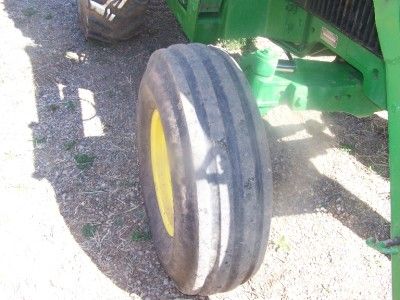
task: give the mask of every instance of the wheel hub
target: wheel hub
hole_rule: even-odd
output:
[[[151,150],[151,160],[153,177],[159,211],[163,221],[164,226],[168,234],[172,237],[174,236],[174,215],[173,194],[169,159],[167,146],[164,131],[159,112],[155,110],[152,115],[151,122],[151,136],[150,140]]]

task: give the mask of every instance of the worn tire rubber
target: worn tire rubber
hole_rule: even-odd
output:
[[[119,41],[128,40],[136,34],[138,29],[144,21],[144,14],[149,0],[77,0],[78,4],[78,12],[81,25],[84,34],[87,39],[94,39],[109,43],[114,43]]]
[[[268,238],[271,217],[272,179],[270,160],[265,128],[253,98],[247,81],[238,66],[228,54],[214,47],[196,44],[174,46],[159,50],[152,54],[140,86],[137,114],[137,131],[141,184],[153,238],[161,263],[182,293],[207,295],[230,290],[248,280],[258,269],[263,260]],[[159,111],[164,128],[171,168],[174,199],[174,236],[170,237],[165,230],[158,207],[152,175],[150,148],[150,131],[151,117],[155,108]]]

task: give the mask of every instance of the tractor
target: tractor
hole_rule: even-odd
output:
[[[175,45],[155,51],[150,58],[140,86],[137,107],[137,140],[139,152],[141,186],[155,246],[162,265],[181,291],[190,295],[208,295],[230,290],[247,281],[258,269],[264,258],[270,226],[272,195],[272,175],[268,142],[262,118],[273,107],[283,103],[296,110],[318,110],[324,112],[345,112],[357,116],[366,116],[382,110],[388,110],[390,179],[391,183],[391,236],[382,241],[367,239],[368,245],[391,257],[393,298],[400,299],[400,20],[400,0],[166,0],[168,5],[191,43]],[[111,43],[132,38],[143,25],[148,0],[78,0],[80,21],[86,37]],[[220,39],[254,38],[259,36],[266,37],[288,54],[283,61],[272,47],[244,55],[238,63],[224,51],[211,45]],[[316,56],[328,53],[336,56],[335,61],[327,62],[304,59],[305,56]]]

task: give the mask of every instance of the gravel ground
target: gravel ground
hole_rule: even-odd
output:
[[[174,19],[161,0],[152,0],[143,32],[133,40],[113,46],[84,41],[77,24],[75,0],[0,0],[0,101],[1,107],[0,130],[0,235],[2,239],[0,253],[0,299],[163,299],[188,298],[179,293],[158,263],[151,240],[138,184],[134,125],[137,89],[148,58],[154,50],[186,40]],[[344,114],[323,114],[316,112],[293,112],[284,106],[270,111],[265,123],[269,131],[274,171],[275,201],[270,242],[264,263],[257,275],[246,284],[231,292],[210,297],[216,299],[390,299],[390,262],[388,258],[367,247],[364,240],[371,236],[386,238],[389,234],[390,210],[387,162],[387,122],[381,115],[360,119]]]

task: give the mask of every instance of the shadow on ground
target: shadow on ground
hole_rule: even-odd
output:
[[[142,200],[139,194],[135,139],[135,113],[136,93],[149,57],[154,50],[177,43],[186,41],[176,22],[162,1],[151,1],[143,31],[134,40],[113,46],[92,42],[85,42],[78,26],[76,1],[4,1],[6,11],[16,26],[24,35],[32,40],[33,44],[25,49],[31,61],[36,90],[37,123],[31,125],[35,147],[35,178],[48,180],[54,189],[61,214],[75,239],[101,271],[109,277],[120,287],[130,293],[153,298],[182,296],[174,287],[159,264],[150,239],[148,226]]]
[[[343,224],[363,239],[374,237],[381,239],[389,238],[390,223],[365,202],[360,199],[335,180],[321,173],[312,162],[312,159],[321,155],[325,155],[330,148],[337,148],[352,155],[366,167],[375,171],[383,177],[388,175],[386,121],[375,115],[367,118],[358,118],[342,113],[323,113],[322,118],[323,124],[311,119],[300,125],[287,125],[272,127],[267,124],[271,137],[271,151],[274,173],[274,216],[294,215],[322,211],[331,214]],[[302,131],[306,131],[308,138],[284,140]],[[324,132],[328,128],[333,133],[334,137]]]
[[[77,24],[75,0],[31,1],[18,1],[4,0],[6,10],[18,29],[33,41],[33,45],[25,48],[31,60],[36,89],[36,102],[39,122],[31,125],[35,146],[35,178],[48,180],[53,186],[61,213],[75,239],[101,271],[127,292],[150,297],[182,297],[165,274],[158,262],[148,234],[149,230],[139,190],[135,140],[135,106],[138,87],[148,59],[154,50],[186,41],[175,20],[161,0],[152,1],[142,33],[133,40],[113,46],[84,41]],[[345,136],[361,121],[364,125],[360,130],[368,132],[368,128],[377,120],[369,118],[362,121],[346,115],[324,115],[325,125],[310,123],[304,125],[313,138],[286,143],[282,138],[305,128],[301,126],[270,127],[276,194],[274,209],[274,216],[309,213],[323,207],[363,239],[373,235],[382,238],[388,237],[389,223],[372,209],[335,181],[319,173],[311,163],[310,158],[323,154],[325,150],[320,141],[333,139],[322,132],[324,126],[328,126],[362,163],[379,168],[378,173],[386,175],[385,160],[371,161],[363,151],[369,147],[351,143],[351,137]],[[378,139],[381,146],[386,142],[386,134],[383,130],[370,140],[372,148]],[[299,172],[291,171],[295,164]],[[299,179],[300,170],[305,176]]]

